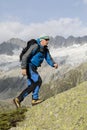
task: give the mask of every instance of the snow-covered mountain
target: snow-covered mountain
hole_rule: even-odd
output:
[[[59,65],[64,65],[64,64],[72,66],[79,65],[81,63],[86,61],[87,59],[87,44],[86,39],[87,41],[86,37],[87,38],[86,36],[81,38],[79,37],[80,38],[75,38],[71,36],[69,37],[65,40],[65,39],[66,38],[58,36],[54,39],[51,38],[49,45],[50,51],[53,58],[57,61]],[[19,57],[20,53],[22,49],[26,44],[26,42],[19,39],[15,39],[13,38],[8,41],[1,44],[0,45],[0,70],[5,70],[5,71],[13,68],[16,67],[20,66]],[[51,43],[53,42],[54,44],[54,40],[56,43],[56,47],[55,49],[55,45]],[[65,46],[65,44],[66,42],[67,44],[67,46]],[[65,41],[65,43],[63,42]],[[68,43],[69,42],[71,43]],[[61,46],[62,45],[64,46]]]
[[[56,49],[51,47],[50,50],[52,56],[55,60],[56,61],[61,65],[67,64],[68,65],[75,66],[80,64],[81,63],[86,61],[87,59],[87,44],[83,44],[83,45],[78,44],[78,45],[75,44],[69,47],[56,48]],[[12,56],[4,54],[2,55],[0,55],[0,69],[2,70],[6,70],[10,69],[14,67],[16,67],[20,65],[19,59],[19,55],[21,51],[21,49],[19,50],[14,50],[14,54]]]
[[[19,58],[19,54],[21,50],[22,49],[18,50],[14,50],[14,52],[12,56],[11,55],[1,54],[0,57],[0,70],[5,71],[7,71],[14,68],[15,67],[21,66],[20,65]],[[16,52],[17,52],[17,53],[16,54]]]
[[[82,45],[86,43],[87,43],[87,36],[79,37],[70,36],[67,38],[65,38],[61,36],[56,36],[55,38],[51,37],[50,40],[50,46],[53,46],[54,48],[61,47],[66,47],[71,46],[75,44],[77,44],[78,46],[78,44]]]
[[[68,47],[56,48],[57,49],[52,48],[50,49],[51,53],[56,60],[61,64],[68,64],[74,66],[75,66],[86,61],[87,59],[87,43],[82,45],[78,44],[79,45],[75,44],[73,45]]]
[[[71,46],[75,44],[78,45],[78,44],[82,45],[86,43],[87,43],[87,36],[79,37],[70,36],[67,38],[65,38],[61,36],[56,36],[55,38],[51,37],[50,38],[49,45],[50,49],[52,46],[54,48],[67,47]],[[20,39],[16,38],[13,38],[11,39],[6,42],[0,43],[0,54],[4,54],[11,55],[13,54],[13,50],[15,49],[24,48],[26,45],[26,41],[24,41]]]

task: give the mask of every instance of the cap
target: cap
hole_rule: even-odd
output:
[[[49,36],[41,36],[40,39],[41,40],[45,39],[43,40],[49,40],[50,39]]]

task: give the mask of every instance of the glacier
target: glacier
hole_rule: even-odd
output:
[[[80,64],[86,61],[87,59],[87,43],[86,43],[82,45],[78,44],[75,44],[71,46],[67,47],[56,48],[56,49],[52,47],[50,48],[50,52],[53,58],[53,60],[54,58],[56,62],[61,65],[64,64],[62,65],[66,64],[71,66],[75,66]],[[22,49],[22,48],[18,50],[13,50],[14,54],[12,56],[4,54],[1,54],[0,57],[0,70],[8,71],[8,70],[13,68],[16,67],[20,67],[19,56]]]

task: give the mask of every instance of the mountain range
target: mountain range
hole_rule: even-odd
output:
[[[81,44],[87,43],[87,36],[79,37],[70,36],[67,38],[65,38],[61,36],[57,36],[54,38],[52,38],[52,36],[50,41],[53,46],[53,47],[57,48],[55,47],[65,47],[72,46],[74,44],[78,44],[83,45]]]
[[[51,37],[50,36],[49,47],[59,48],[62,47],[66,47],[71,46],[75,44],[79,44],[82,45],[86,43],[87,43],[87,36],[79,37],[70,36],[67,38],[65,38],[61,36],[56,36],[55,38]],[[13,38],[11,39],[6,42],[1,43],[0,46],[0,54],[14,55],[13,54],[13,50],[16,50],[14,49],[18,50],[20,48],[24,48],[26,45],[26,41],[24,41],[20,39],[16,38]]]

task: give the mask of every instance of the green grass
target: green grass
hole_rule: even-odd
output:
[[[21,121],[15,129],[16,130],[87,130],[87,81],[83,83],[82,83],[76,87],[64,92],[65,93],[57,94],[56,96],[52,97],[40,104],[30,108],[28,110],[26,113],[26,116],[25,121],[24,119],[22,123]]]
[[[11,128],[12,127],[16,127],[17,123],[18,122],[23,121],[25,117],[26,108],[19,108],[21,109],[11,110],[7,110],[9,111],[4,110],[6,111],[0,110],[0,130],[7,130]]]

